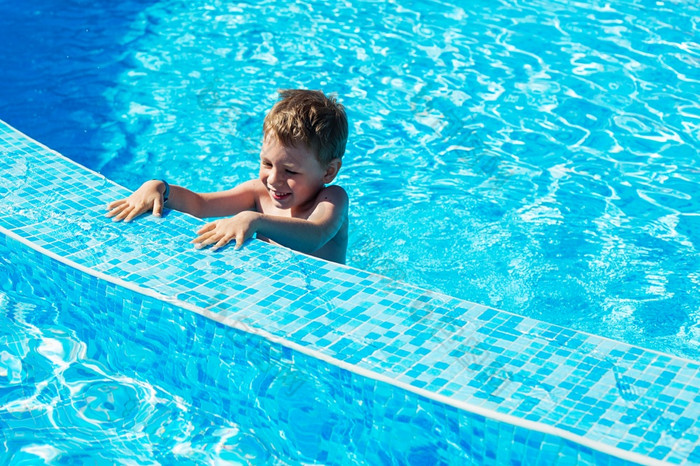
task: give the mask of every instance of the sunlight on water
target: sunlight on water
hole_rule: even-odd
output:
[[[102,106],[77,105],[70,99],[59,105],[95,136],[77,146],[60,122],[41,140],[131,189],[147,178],[164,178],[200,190],[224,189],[255,176],[263,116],[275,101],[277,89],[291,87],[321,88],[336,93],[348,109],[352,131],[339,180],[351,197],[350,265],[517,313],[692,358],[699,358],[698,287],[700,216],[698,150],[700,143],[698,8],[697,2],[631,0],[579,3],[561,1],[442,3],[428,1],[402,6],[390,3],[344,2],[329,7],[319,2],[238,4],[213,0],[195,4],[171,0],[110,12],[123,27],[102,46],[105,55],[84,55],[86,62],[61,62],[62,73],[70,77],[62,91],[69,95],[77,89],[102,96]],[[50,73],[51,60],[38,61],[29,84]],[[71,38],[59,43],[79,54],[82,45]],[[85,71],[91,65],[105,69],[98,79]],[[100,152],[89,159],[82,151]]]
[[[698,222],[700,177],[697,88],[700,56],[693,5],[625,2],[582,4],[542,0],[533,4],[476,2],[467,8],[427,2],[408,8],[390,4],[344,3],[329,9],[317,3],[244,6],[213,1],[195,6],[174,1],[158,3],[144,10],[123,39],[133,48],[132,60],[109,95],[120,128],[111,148],[128,134],[128,150],[101,167],[107,176],[134,188],[144,179],[163,176],[199,190],[223,189],[255,176],[262,119],[281,87],[311,87],[337,93],[348,109],[352,131],[339,183],[349,191],[352,199],[350,265],[525,315],[691,357],[698,357],[698,293],[690,274],[698,268]]]
[[[10,426],[1,433],[0,464],[34,463],[43,460],[50,464],[126,463],[145,464],[297,464],[308,463],[341,464],[351,458],[354,464],[377,464],[392,457],[403,464],[476,464],[460,444],[460,430],[448,425],[446,410],[456,415],[455,409],[438,404],[427,409],[415,395],[398,388],[360,377],[256,336],[245,334],[177,307],[120,288],[120,295],[108,293],[93,301],[89,293],[101,280],[81,274],[77,285],[60,270],[53,281],[49,271],[38,269],[25,249],[6,248],[3,243],[0,266],[0,425]],[[32,281],[26,279],[30,269],[36,271]],[[458,415],[450,422],[459,423]]]
[[[170,0],[87,9],[80,2],[66,1],[60,10],[37,1],[30,14],[43,23],[32,29],[33,60],[2,55],[3,72],[23,77],[8,80],[0,104],[0,117],[51,147],[132,189],[153,177],[205,191],[226,188],[255,176],[263,116],[277,98],[276,89],[291,87],[319,88],[335,93],[347,107],[352,129],[339,182],[351,195],[350,265],[476,302],[693,359],[700,359],[700,198],[700,136],[698,6],[695,2],[622,1],[578,3],[555,0],[454,3],[316,2],[242,4],[209,0],[197,3]],[[148,335],[131,320],[117,321],[97,303],[84,302],[19,258],[10,263],[3,248],[0,258],[0,425],[12,420],[12,435],[3,432],[4,452],[0,463],[107,463],[116,462],[274,463],[279,458],[314,459],[331,437],[359,461],[374,465],[389,456],[420,464],[436,463],[435,444],[449,450],[438,419],[416,407],[414,422],[426,432],[408,448],[391,439],[411,436],[410,423],[398,422],[382,433],[361,428],[368,416],[401,418],[400,402],[388,394],[354,398],[335,385],[267,357],[259,347],[243,362],[233,357],[210,360],[235,372],[233,387],[216,394],[214,411],[207,386],[194,384],[211,356],[198,344],[173,353],[169,345],[194,328],[189,315],[159,320]],[[107,223],[79,255],[91,255],[90,247],[120,248],[126,261],[159,239],[133,237]],[[0,153],[0,164],[10,164],[19,181],[33,170],[22,158]],[[37,215],[15,198],[0,215]],[[43,216],[46,229],[67,223],[64,215]],[[12,197],[17,186],[0,179],[0,197]],[[553,407],[558,396],[534,384],[533,388]],[[629,384],[620,375],[619,392],[632,398]],[[302,270],[288,278],[303,287]],[[91,227],[77,219],[72,232]],[[46,205],[61,201],[47,192]],[[280,263],[292,258],[281,251]]]
[[[49,463],[123,461],[131,460],[141,464],[149,464],[155,459],[168,462],[186,458],[210,461],[238,459],[242,462],[269,457],[261,442],[245,432],[236,438],[237,426],[228,427],[212,413],[205,413],[171,392],[175,387],[154,386],[143,377],[119,374],[119,364],[105,365],[104,352],[95,341],[82,341],[76,331],[64,326],[65,313],[80,315],[83,311],[70,307],[55,310],[44,288],[39,296],[6,289],[0,292],[0,344],[3,349],[0,353],[0,422],[12,422],[12,430],[3,433],[6,454],[0,457],[0,462],[13,464],[43,460]],[[189,444],[199,438],[207,440],[196,447],[197,453],[183,451],[183,444]],[[156,457],[146,456],[154,444],[160,445]],[[227,452],[226,442],[235,444],[234,452]],[[2,268],[3,277],[12,277],[14,273]],[[72,329],[80,328],[75,323],[68,324]],[[159,451],[169,445],[173,451]],[[93,449],[97,442],[103,448]]]

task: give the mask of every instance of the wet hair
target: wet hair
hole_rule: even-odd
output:
[[[274,136],[283,146],[290,147],[302,143],[314,150],[322,167],[326,168],[333,159],[342,159],[345,150],[348,133],[348,124],[344,107],[331,96],[326,96],[322,91],[302,90],[290,90],[279,90],[280,99],[273,107],[265,118],[263,126],[264,138]]]

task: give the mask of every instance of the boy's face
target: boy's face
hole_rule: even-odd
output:
[[[309,203],[314,201],[320,189],[327,183],[333,180],[340,166],[335,167],[333,163],[325,170],[321,165],[312,149],[302,144],[291,147],[286,147],[279,142],[276,137],[265,137],[261,152],[261,163],[259,175],[260,180],[266,188],[275,206],[282,209],[291,209],[307,207]]]

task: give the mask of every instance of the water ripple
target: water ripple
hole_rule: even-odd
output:
[[[473,2],[468,5],[430,1],[410,5],[359,1],[328,6],[317,2],[259,2],[254,5],[208,2],[194,4],[174,0],[130,9],[125,7],[130,19],[116,43],[103,45],[111,60],[90,55],[91,41],[63,36],[58,43],[88,62],[42,60],[40,70],[19,80],[18,105],[3,105],[21,116],[29,100],[71,109],[69,118],[52,118],[51,110],[25,121],[55,121],[49,130],[59,149],[86,146],[75,142],[76,126],[98,134],[88,165],[133,188],[144,179],[165,177],[202,191],[223,189],[255,175],[263,115],[276,99],[276,89],[290,87],[320,88],[337,93],[349,112],[352,131],[339,181],[352,194],[350,264],[545,320],[575,322],[579,328],[686,355],[697,354],[700,343],[693,331],[699,299],[693,290],[698,261],[700,106],[697,102],[700,55],[697,2],[636,0],[578,3],[556,0]],[[644,336],[655,332],[645,310],[657,299],[679,314],[676,342]],[[667,294],[660,298],[645,274],[668,277]],[[83,104],[96,93],[110,103],[101,113]],[[46,19],[54,29],[78,15],[72,1],[63,18]],[[622,283],[635,290],[633,298],[618,297]],[[41,87],[53,65],[59,79]],[[561,316],[561,307],[586,316]],[[595,324],[611,317],[616,326]],[[97,63],[110,73],[89,68]],[[106,24],[95,18],[97,30]]]

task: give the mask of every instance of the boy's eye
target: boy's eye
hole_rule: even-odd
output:
[[[294,175],[298,174],[298,172],[291,170],[287,169],[286,172],[289,174]]]

